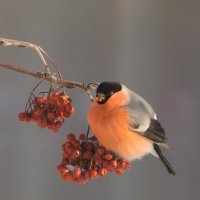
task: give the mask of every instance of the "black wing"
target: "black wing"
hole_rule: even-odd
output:
[[[159,121],[155,119],[151,119],[149,127],[145,132],[141,133],[140,134],[156,143],[167,143],[167,138],[164,130],[161,125]]]

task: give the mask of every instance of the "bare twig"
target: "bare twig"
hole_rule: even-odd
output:
[[[54,82],[55,84],[59,84],[67,88],[79,88],[85,91],[85,92],[89,90],[94,89],[97,87],[98,83],[89,83],[91,84],[86,85],[83,83],[82,83],[71,81],[60,79],[55,76],[53,75],[55,74],[39,72],[32,71],[21,66],[18,66],[11,64],[3,62],[0,61],[0,66],[7,69],[17,72],[32,76],[36,78]]]
[[[93,98],[90,92],[90,90],[95,89],[98,85],[98,83],[90,83],[86,85],[83,83],[75,82],[73,81],[63,80],[60,72],[59,71],[57,66],[53,59],[39,46],[31,43],[15,40],[4,38],[0,38],[0,45],[7,46],[23,47],[30,48],[34,49],[39,56],[44,66],[44,72],[38,72],[32,71],[21,66],[18,66],[4,62],[0,62],[0,66],[7,69],[17,72],[32,76],[36,78],[48,81],[50,81],[50,83],[58,84],[64,87],[69,88],[78,88],[84,90],[85,93],[92,102],[93,102]],[[44,57],[43,54],[45,55],[54,66],[56,70],[57,74],[55,74],[51,73],[48,67],[47,62]]]
[[[23,47],[31,48],[34,49],[39,56],[44,66],[45,72],[48,72],[48,68],[47,63],[43,55],[42,54],[41,50],[42,48],[37,45],[30,43],[16,40],[4,38],[0,38],[0,45],[7,46]]]
[[[62,79],[62,77],[57,65],[53,59],[54,58],[52,58],[48,55],[46,51],[45,51],[40,47],[38,47],[45,56],[47,56],[47,57],[54,66],[56,70],[56,72],[57,72],[60,79]]]
[[[0,66],[7,69],[21,73],[35,77],[35,78],[39,78],[39,74],[38,73],[24,68],[25,67],[18,66],[11,64],[3,62],[0,61]]]

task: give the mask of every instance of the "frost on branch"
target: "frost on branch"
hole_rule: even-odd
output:
[[[89,180],[95,178],[105,176],[110,172],[114,172],[118,175],[124,174],[125,170],[130,169],[130,163],[123,160],[119,158],[113,153],[107,150],[103,147],[99,145],[96,139],[91,140],[87,140],[86,134],[81,134],[78,139],[74,136],[75,135],[71,133],[67,135],[67,140],[62,146],[62,154],[63,158],[61,164],[57,168],[58,171],[62,180],[71,182],[80,183],[85,183]]]

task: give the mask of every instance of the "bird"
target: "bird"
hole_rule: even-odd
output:
[[[96,96],[88,111],[87,117],[88,123],[93,133],[97,139],[100,145],[113,152],[118,156],[123,159],[130,162],[141,158],[146,155],[150,154],[160,159],[170,174],[175,175],[176,173],[171,165],[162,152],[161,147],[169,148],[165,131],[158,120],[155,112],[151,105],[143,98],[135,92],[131,90],[120,82],[109,81],[107,82],[103,82],[98,85],[96,91]]]

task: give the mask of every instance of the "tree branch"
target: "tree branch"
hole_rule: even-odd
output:
[[[59,78],[53,74],[49,72],[38,72],[32,71],[21,66],[18,66],[11,64],[3,62],[0,61],[0,67],[14,71],[20,73],[32,76],[33,77],[43,80],[52,82],[55,84],[59,84],[67,88],[78,88],[84,90],[84,91],[91,101],[93,101],[93,98],[89,90],[94,89],[98,86],[98,83],[90,83],[86,85],[83,83],[76,82],[67,80],[64,80]]]
[[[56,64],[52,58],[39,46],[38,45],[22,41],[15,40],[6,38],[0,38],[0,45],[7,46],[11,46],[34,49],[35,51],[38,55],[40,59],[43,64],[44,70],[44,72],[35,72],[27,69],[21,66],[18,66],[0,61],[0,67],[1,67],[17,72],[32,76],[36,78],[48,81],[55,84],[59,84],[67,88],[77,88],[82,89],[92,102],[93,102],[93,98],[90,92],[91,89],[95,89],[98,85],[98,83],[90,83],[86,85],[83,83],[75,82],[73,81],[63,80],[61,75]],[[48,57],[47,58],[51,63],[55,67],[57,74],[55,74],[51,73],[48,66],[44,56]]]
[[[3,62],[0,61],[0,66],[7,69],[21,73],[32,76],[36,78],[40,78],[38,77],[38,73],[36,72],[34,72],[30,70],[28,70],[20,66],[18,66],[11,64]]]

